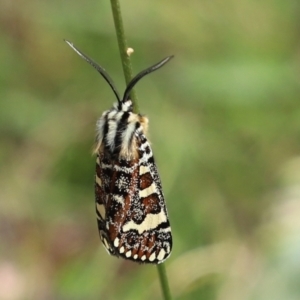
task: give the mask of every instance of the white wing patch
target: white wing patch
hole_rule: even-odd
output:
[[[141,199],[142,198],[146,197],[155,193],[157,193],[156,184],[153,182],[150,186],[144,189],[139,191],[139,195]]]
[[[106,214],[105,206],[103,204],[97,203],[96,204],[96,208],[100,215],[103,220],[105,220]]]
[[[139,175],[142,175],[147,173],[151,171],[150,170],[148,166],[141,165],[139,169]]]
[[[137,224],[133,221],[132,220],[123,225],[122,230],[125,232],[127,232],[131,230],[137,230],[139,234],[141,234],[145,231],[149,230],[154,229],[160,225],[160,224],[165,222],[167,221],[167,217],[164,211],[162,210],[160,213],[156,214],[147,214],[146,218],[144,220],[141,224]]]

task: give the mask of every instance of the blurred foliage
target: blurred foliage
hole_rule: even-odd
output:
[[[135,51],[131,59],[136,73],[172,53],[176,58],[164,68],[141,81],[137,87],[140,109],[150,117],[150,136],[163,183],[174,237],[174,252],[166,264],[174,299],[257,299],[300,299],[300,249],[300,130],[299,73],[300,69],[299,20],[300,4],[296,1],[251,1],[239,0],[219,1],[146,1],[122,2],[123,17],[129,44]],[[0,3],[0,210],[0,299],[159,299],[161,295],[155,267],[135,264],[108,256],[100,242],[96,226],[93,187],[95,159],[91,154],[96,120],[116,99],[102,78],[62,41],[67,38],[106,68],[122,91],[125,87],[110,8],[109,1],[88,2],[76,1],[4,1]]]

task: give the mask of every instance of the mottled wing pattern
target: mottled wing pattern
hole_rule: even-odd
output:
[[[109,160],[108,161],[103,152],[99,150],[97,154],[96,164],[95,187],[95,199],[97,219],[98,227],[101,240],[109,254],[113,255],[117,255],[111,243],[107,234],[107,224],[106,220],[107,216],[107,205],[109,198],[111,195],[110,191],[111,183],[112,166]]]
[[[161,183],[154,160],[150,145],[142,131],[137,129],[134,135],[136,142],[138,154],[138,158],[129,160],[122,159],[118,159],[112,162],[109,156],[105,152],[100,150],[97,159],[96,182],[96,206],[99,230],[101,239],[105,247],[110,254],[123,257],[123,258],[145,263],[161,263],[171,254],[172,244],[171,230],[161,187]]]

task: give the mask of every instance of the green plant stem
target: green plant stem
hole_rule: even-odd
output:
[[[121,59],[125,78],[127,85],[133,77],[132,74],[132,68],[130,59],[127,53],[127,48],[128,50],[123,24],[120,5],[119,0],[111,0],[111,5],[114,21]],[[164,300],[171,300],[171,295],[169,287],[167,275],[166,270],[164,264],[158,264],[157,269],[159,274],[159,278],[163,294]],[[138,103],[136,94],[134,90],[132,90],[130,95],[133,103],[133,109],[135,113],[138,113]]]
[[[159,275],[160,282],[163,294],[165,300],[170,300],[172,299],[170,290],[169,286],[168,279],[165,266],[163,262],[162,264],[157,265],[157,268]]]
[[[127,55],[127,50],[128,48],[122,19],[121,10],[119,0],[111,0],[111,5],[114,21],[116,32],[119,48],[125,79],[127,86],[133,77],[131,62],[128,53]],[[136,92],[133,88],[130,94],[130,99],[132,100],[133,104],[133,111],[138,114],[138,104]]]

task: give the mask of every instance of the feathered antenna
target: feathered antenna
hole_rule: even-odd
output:
[[[128,100],[131,91],[138,81],[144,77],[146,75],[151,73],[156,70],[160,68],[164,65],[175,56],[172,55],[165,58],[159,62],[148,68],[138,73],[129,83],[125,90],[122,100],[121,99],[119,94],[115,86],[113,81],[104,68],[99,65],[94,61],[82,52],[76,47],[75,48],[74,44],[66,40],[64,40],[75,52],[91,65],[101,74],[110,86],[112,89],[118,101],[120,108],[122,104],[123,103]]]

